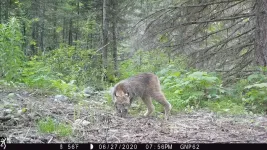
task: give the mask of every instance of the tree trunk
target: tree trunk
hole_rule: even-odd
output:
[[[102,26],[103,42],[103,46],[102,44],[103,48],[102,50],[103,56],[102,54],[103,64],[103,68],[106,69],[107,69],[107,51],[108,35],[108,31],[107,26],[108,28],[107,15],[107,3],[106,5],[107,1],[105,0],[103,0],[103,19],[102,17],[103,21]]]
[[[39,21],[34,21],[32,25],[32,41],[33,39],[35,43],[33,44],[31,44],[31,50],[33,55],[36,55],[37,54],[37,50],[36,46],[37,48],[39,44],[38,37]],[[32,18],[36,17],[39,18],[38,10],[39,8],[39,2],[38,0],[34,0],[32,3]]]
[[[256,3],[255,11],[256,15],[256,21],[255,40],[255,56],[256,64],[262,66],[267,66],[267,1],[265,0],[257,0]]]
[[[72,28],[73,24],[72,19],[70,19],[69,24],[69,37],[68,44],[71,45],[73,44],[72,32],[73,26]]]
[[[113,45],[112,43],[113,49],[112,47],[113,51],[113,55],[114,71],[114,76],[117,77],[118,75],[118,69],[117,54],[117,39],[116,35],[117,21],[116,12],[117,6],[116,8],[117,2],[118,1],[114,0],[112,1],[113,11],[112,16],[113,14],[112,23],[112,35]]]
[[[42,15],[40,32],[40,48],[43,52],[44,50],[44,36],[45,24],[44,19],[45,21],[45,0],[44,3],[42,7],[42,9],[40,9],[40,11]]]
[[[76,22],[75,35],[75,44],[77,47],[77,43],[79,34],[79,17],[77,17]],[[80,4],[78,0],[77,2],[77,16],[81,15],[80,14],[80,5],[78,4]]]
[[[63,23],[62,27],[63,25],[62,36],[62,43],[65,43],[66,36],[65,32],[66,34],[66,27],[65,23],[66,25],[66,20],[64,16],[63,19]]]
[[[5,14],[5,20],[7,23],[9,16],[9,10],[10,4],[10,0],[6,0],[5,3],[5,9],[6,7]]]
[[[2,10],[3,6],[2,8],[2,1],[0,1],[0,23],[1,25],[3,21]]]
[[[54,5],[54,9],[55,13],[54,14],[53,27],[54,25],[53,30],[53,40],[52,49],[56,49],[57,47],[57,42],[58,44],[57,40],[58,41],[56,29],[57,29],[57,5],[58,5],[57,1],[55,1]]]

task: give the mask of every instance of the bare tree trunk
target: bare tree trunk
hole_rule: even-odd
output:
[[[5,8],[6,6],[5,15],[5,21],[8,21],[9,15],[9,14],[10,0],[5,0]]]
[[[54,12],[55,10],[54,16],[53,27],[54,25],[53,29],[54,27],[53,32],[53,42],[52,49],[55,49],[57,46],[58,41],[56,29],[57,25],[57,5],[58,5],[57,1],[55,1],[54,6]]]
[[[267,1],[265,0],[257,0],[256,3],[255,12],[256,10],[256,18],[255,43],[255,56],[256,64],[258,65],[265,66],[266,68],[267,64]]]
[[[44,19],[45,21],[45,0],[42,8],[42,10],[40,7],[40,9],[42,16],[41,22],[40,37],[40,48],[43,52],[44,50],[44,36],[45,24]]]
[[[107,1],[105,0],[103,0],[103,19],[102,17],[103,21],[102,26],[103,42],[103,50],[102,48],[103,52],[102,50],[103,56],[102,54],[103,64],[103,68],[106,69],[107,69],[107,51],[108,35],[108,31],[107,26],[108,28],[107,15],[107,3],[106,5]]]
[[[72,19],[70,19],[69,24],[69,37],[68,44],[71,45],[73,44],[72,32],[73,26],[72,28],[73,24]]]
[[[33,55],[36,55],[37,53],[37,48],[35,48],[39,46],[38,36],[39,37],[38,35],[39,23],[38,21],[34,21],[32,25],[32,38],[35,42],[35,44],[31,44],[31,50]],[[32,18],[37,17],[39,18],[39,14],[38,12],[39,6],[39,2],[38,0],[34,0],[32,3]]]
[[[3,7],[2,6],[3,4],[2,3],[4,2],[0,1],[0,25],[3,21],[2,10]]]
[[[118,1],[114,0],[112,2],[113,10],[112,27],[112,31],[113,45],[112,43],[113,49],[113,55],[114,71],[114,76],[117,77],[118,75],[118,68],[117,53],[117,39],[116,35],[117,21],[116,12],[117,6],[116,8],[117,2]]]
[[[62,27],[63,25],[62,36],[62,43],[65,43],[66,36],[65,31],[66,33],[66,28],[65,23],[66,25],[66,20],[64,16],[63,20],[63,24]]]
[[[77,17],[76,25],[75,32],[76,30],[75,35],[75,42],[76,40],[75,45],[77,45],[77,44],[79,33],[79,17]],[[81,15],[80,14],[80,8],[79,1],[77,1],[77,16]]]

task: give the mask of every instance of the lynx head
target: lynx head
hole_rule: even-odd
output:
[[[119,85],[115,86],[113,93],[113,99],[114,103],[117,113],[117,115],[121,117],[125,117],[127,115],[129,107],[130,107],[130,97],[128,92],[127,91],[127,90],[123,84],[117,84]]]

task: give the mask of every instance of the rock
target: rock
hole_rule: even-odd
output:
[[[9,93],[7,97],[10,98],[14,98],[15,96],[15,94],[13,93]]]
[[[18,110],[17,113],[19,115],[20,115],[24,112],[22,110]]]
[[[74,123],[75,124],[81,124],[82,122],[82,120],[80,119],[76,119]]]
[[[89,94],[90,95],[94,93],[95,89],[96,88],[90,87],[86,87],[84,90],[85,95],[86,94]]]
[[[68,99],[68,97],[63,95],[56,95],[54,101],[67,101]]]
[[[92,96],[89,94],[83,94],[84,97],[89,98]]]
[[[19,141],[18,139],[14,137],[10,137],[10,143],[20,143],[20,139]]]
[[[91,123],[89,121],[83,120],[82,124],[83,126],[87,126]]]
[[[73,125],[73,126],[75,129],[80,127],[78,126],[87,126],[91,123],[89,121],[80,119],[76,119]]]
[[[37,139],[32,139],[31,138],[30,143],[43,143],[41,140]]]
[[[11,114],[12,110],[10,109],[5,109],[3,112],[3,116],[8,116],[6,115]]]

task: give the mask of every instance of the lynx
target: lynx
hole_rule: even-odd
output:
[[[160,83],[158,78],[155,74],[149,73],[143,73],[138,75],[137,75],[121,81],[115,85],[112,91],[111,92],[113,100],[117,113],[117,115],[121,117],[125,117],[127,114],[130,107],[132,103],[136,98],[140,97],[144,103],[147,107],[147,111],[144,115],[145,117],[150,115],[154,112],[155,108],[153,104],[152,103],[152,99],[153,99],[160,103],[164,107],[165,111],[165,118],[167,121],[171,108],[172,108],[171,104],[167,101],[162,91],[161,92]]]

